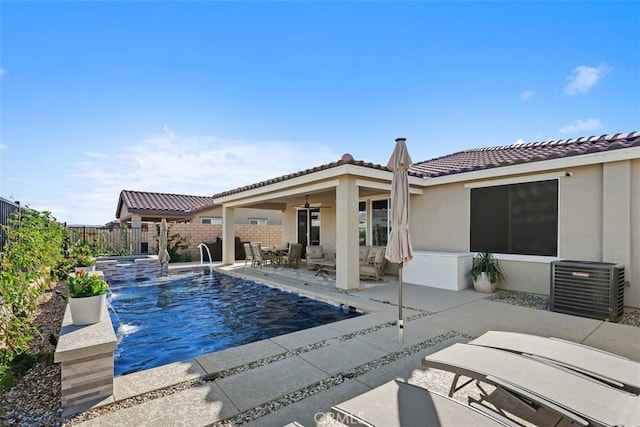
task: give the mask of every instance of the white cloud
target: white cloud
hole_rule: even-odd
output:
[[[526,141],[524,139],[520,138],[513,144],[516,145],[521,145],[526,144]]]
[[[87,157],[70,168],[73,172],[69,174],[69,188],[64,190],[69,197],[52,201],[47,206],[70,223],[103,224],[114,219],[119,194],[122,189],[208,196],[218,193],[337,160],[341,156],[329,147],[316,143],[276,141],[244,141],[224,140],[209,136],[187,137],[177,134],[165,126],[162,132],[115,154],[87,153]]]
[[[520,96],[521,101],[525,102],[531,99],[535,94],[535,92],[531,90],[526,90],[521,93]]]
[[[101,159],[105,159],[109,156],[105,153],[97,152],[93,152],[91,151],[85,153],[88,157],[92,158]]]
[[[1,142],[0,143],[0,151],[6,150],[9,148]]]
[[[568,82],[564,90],[565,94],[569,96],[585,94],[600,80],[608,73],[612,70],[607,64],[602,64],[596,68],[583,65],[581,65],[573,69],[571,75],[567,78]]]
[[[0,77],[5,76],[3,75],[7,74],[7,70],[1,67],[0,68]]]
[[[565,134],[571,134],[579,132],[591,131],[603,128],[601,121],[597,119],[588,119],[586,120],[578,120],[574,122],[559,129],[559,132]]]

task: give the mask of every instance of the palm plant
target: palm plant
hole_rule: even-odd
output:
[[[495,283],[503,279],[504,279],[504,274],[497,260],[489,250],[485,250],[480,252],[473,258],[472,265],[470,272],[471,277],[475,282],[482,273],[486,273],[491,283]]]

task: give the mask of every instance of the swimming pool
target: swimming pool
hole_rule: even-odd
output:
[[[115,375],[119,376],[174,362],[188,360],[200,355],[357,316],[361,314],[352,309],[343,308],[218,272],[203,274],[190,273],[138,282],[110,284],[111,293],[108,299],[114,310],[109,310],[112,322],[117,331],[119,343],[115,355]]]

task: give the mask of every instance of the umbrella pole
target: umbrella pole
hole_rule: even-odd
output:
[[[403,307],[403,281],[402,279],[403,263],[400,263],[399,272],[399,283],[398,290],[399,288],[398,303],[398,338],[400,344],[404,343],[404,330]]]

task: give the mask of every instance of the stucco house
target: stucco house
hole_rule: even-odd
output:
[[[624,133],[468,150],[413,164],[409,172],[411,203],[410,230],[414,250],[459,253],[472,253],[488,248],[495,253],[508,276],[502,288],[549,295],[551,260],[563,259],[615,262],[625,265],[625,306],[640,307],[640,132]],[[346,290],[355,290],[359,287],[358,245],[385,245],[390,223],[387,210],[392,173],[384,166],[357,160],[346,153],[340,160],[214,195],[213,202],[222,206],[223,262],[233,263],[231,239],[234,224],[242,209],[274,209],[282,212],[282,241],[322,245],[325,251],[336,256],[336,287]]]

